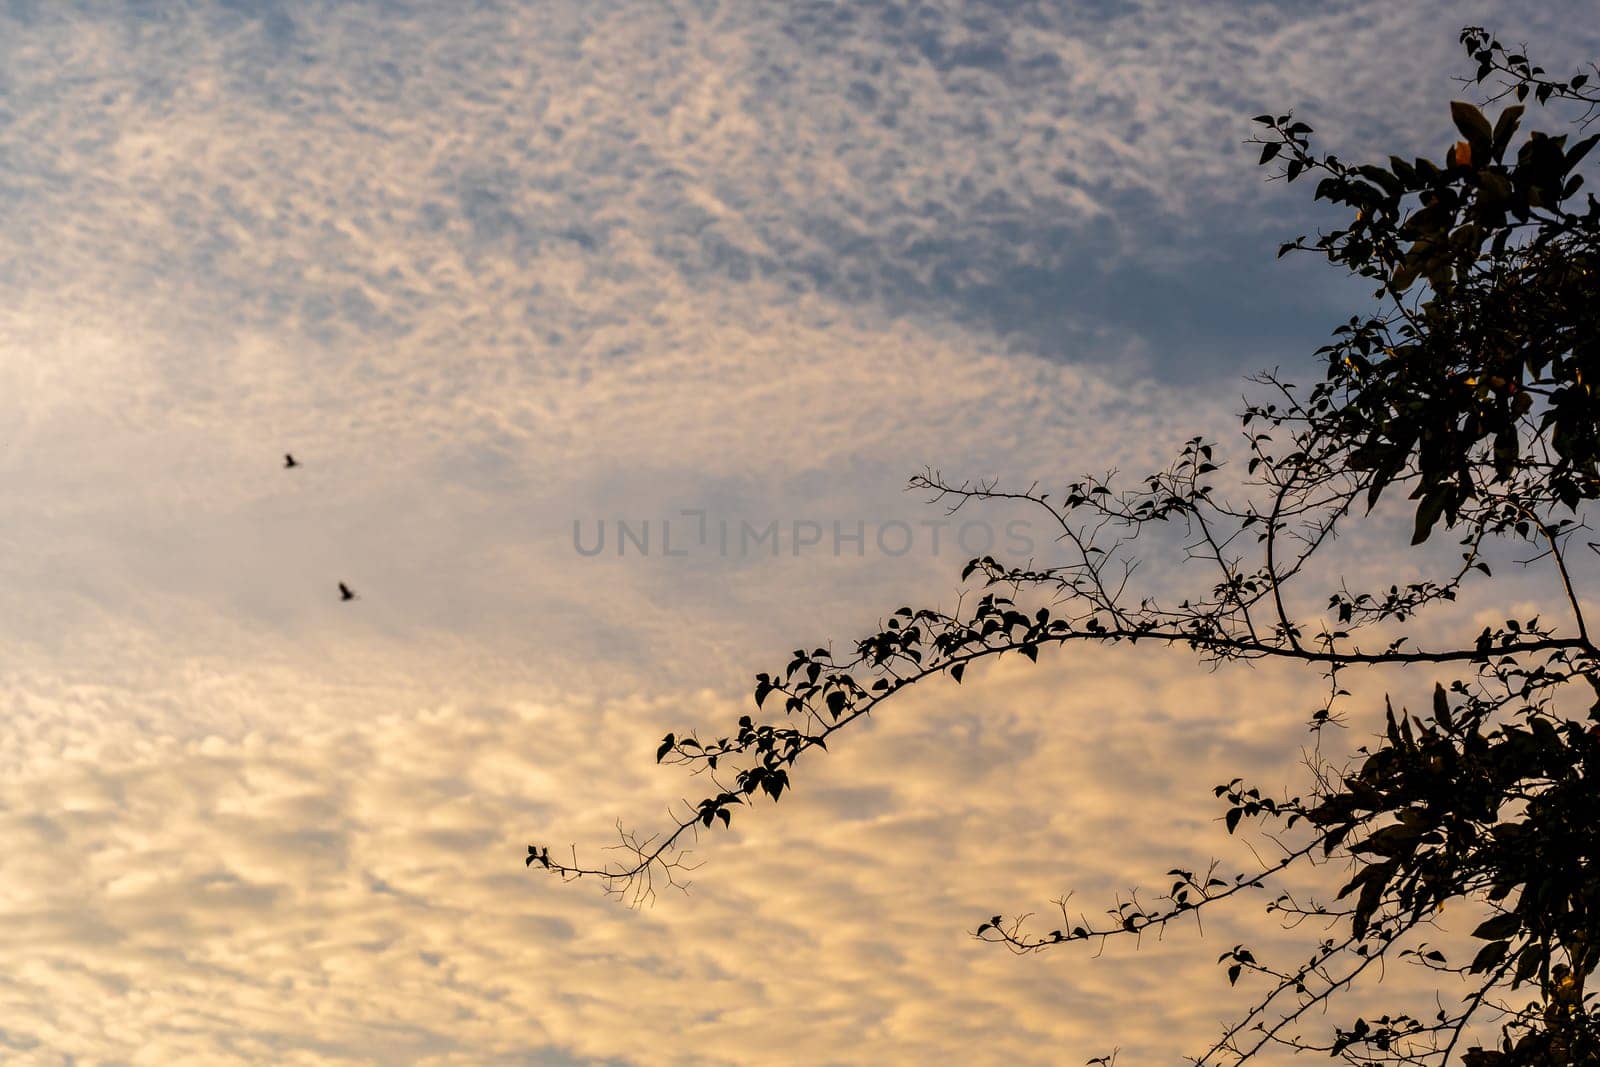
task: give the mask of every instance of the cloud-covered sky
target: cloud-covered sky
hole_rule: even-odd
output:
[[[1563,65],[1600,53],[1585,3],[815,3],[31,2],[0,4],[0,539],[0,1049],[34,1063],[1074,1063],[1120,1044],[1133,1063],[1171,1062],[1226,1018],[1216,929],[1122,958],[1009,957],[966,937],[977,917],[1035,907],[1071,888],[1089,902],[1221,849],[1208,786],[1250,769],[1286,782],[1303,739],[1302,679],[1116,656],[1000,671],[910,700],[817,766],[793,798],[705,848],[693,892],[639,911],[524,873],[520,856],[533,838],[606,843],[617,820],[646,825],[685,785],[649,758],[664,730],[736,717],[750,676],[798,645],[848,637],[905,601],[950,602],[967,545],[930,541],[941,511],[900,488],[919,469],[1020,481],[1158,464],[1191,433],[1225,433],[1246,371],[1296,365],[1360,304],[1361,288],[1274,249],[1320,221],[1306,191],[1263,183],[1247,145],[1252,114],[1294,106],[1344,156],[1442,149],[1461,23],[1485,22]],[[815,550],[714,551],[717,522],[821,530]],[[655,552],[616,558],[616,519],[652,524]],[[713,536],[680,558],[660,552],[661,521],[688,537],[704,512]],[[874,536],[896,522],[916,533],[912,551],[885,552]],[[605,521],[613,542],[593,559],[575,548]],[[867,537],[833,552],[834,524]]]

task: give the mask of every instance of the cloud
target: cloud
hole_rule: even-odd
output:
[[[560,1062],[560,1055],[630,1062],[713,1063],[922,1059],[964,1046],[980,1061],[1052,1062],[1061,1047],[1094,1051],[1111,1039],[1152,1055],[1192,1046],[1217,1020],[1201,1001],[1164,1015],[1164,1035],[1142,1034],[1137,1014],[1216,982],[1210,958],[1189,933],[1085,968],[1015,960],[973,943],[963,932],[992,910],[1029,910],[1074,887],[1088,912],[1175,862],[1197,863],[1218,843],[1207,786],[1238,770],[1284,766],[1302,714],[1292,703],[1250,723],[1228,714],[1236,684],[1261,693],[1260,672],[1239,672],[1187,700],[1181,731],[1170,717],[1182,672],[1134,672],[1128,655],[1050,669],[1003,668],[909,701],[800,774],[788,812],[757,808],[699,853],[706,864],[688,897],[666,892],[654,908],[629,912],[588,888],[527,875],[516,861],[527,836],[602,842],[617,818],[645,829],[682,784],[648,760],[650,731],[685,714],[675,701],[494,706],[463,703],[352,717],[335,693],[303,692],[292,722],[198,742],[138,727],[136,704],[116,719],[79,726],[103,747],[91,758],[69,743],[6,782],[4,991],[12,1040],[92,1058],[290,1062]],[[692,714],[701,723],[732,718],[726,701],[707,693]],[[72,709],[39,699],[26,718],[36,723]],[[152,704],[197,699],[178,690],[145,698]],[[1159,951],[1162,981],[1148,968]]]
[[[1307,18],[1270,5],[1135,5],[1030,11],[950,5],[868,5],[743,9],[521,8],[494,4],[448,15],[406,5],[251,6],[255,17],[199,4],[155,22],[130,14],[41,18],[10,44],[12,122],[4,139],[13,180],[37,208],[7,226],[27,294],[96,291],[221,312],[234,321],[350,346],[412,341],[543,364],[641,357],[641,324],[683,290],[760,284],[888,311],[977,323],[1064,359],[1113,358],[1091,344],[1108,285],[1123,305],[1158,310],[1129,274],[1195,308],[1227,301],[1226,324],[1247,310],[1203,282],[1207,262],[1245,269],[1276,245],[1302,198],[1264,192],[1244,145],[1254,111],[1302,103],[1342,150],[1373,151],[1429,135],[1395,122],[1441,121],[1442,108],[1395,111],[1394,98],[1442,103],[1453,47],[1434,10],[1353,3]],[[1282,282],[1269,290],[1296,313],[1329,306]],[[1555,40],[1560,11],[1532,28]],[[1306,337],[1279,318],[1272,338]],[[65,116],[92,135],[66,136]]]
[[[1083,965],[1073,956],[1010,959],[964,936],[987,914],[1039,908],[1071,888],[1089,911],[1217,841],[1208,787],[1239,772],[1282,776],[1300,744],[1304,679],[1242,671],[1195,684],[1189,666],[1111,655],[1024,673],[1004,667],[896,707],[806,773],[787,811],[753,811],[713,845],[693,893],[636,913],[521,870],[530,837],[609,841],[616,819],[644,827],[684,786],[649,760],[665,730],[732,719],[750,674],[797,644],[847,638],[902,602],[951,602],[960,551],[880,551],[581,558],[571,523],[716,520],[912,527],[947,517],[900,487],[921,467],[1019,482],[1158,465],[1190,434],[1230,432],[1235,371],[1303,357],[1352,297],[1307,265],[1258,266],[1305,218],[1300,194],[1262,185],[1242,141],[1255,110],[1299,102],[1331,146],[1351,155],[1441,139],[1455,19],[1489,19],[1492,10],[1347,3],[1309,15],[1275,3],[472,5],[285,2],[6,6],[0,17],[0,497],[3,671],[0,1045],[37,1062],[528,1063],[1053,1061],[1120,1043],[1136,1063],[1190,1049],[1216,1026],[1222,978],[1208,955],[1231,927]],[[1571,4],[1528,16],[1525,35],[1570,56],[1594,51]],[[1376,582],[1370,542],[1356,541],[1351,566]]]
[[[617,1062],[686,1063],[924,1061],[959,1047],[976,1062],[1044,1063],[1122,1045],[1125,1055],[1158,1060],[1200,1046],[1227,1014],[1213,952],[1241,940],[1297,954],[1304,939],[1261,929],[1253,902],[1145,946],[1114,945],[1092,964],[1076,949],[1020,960],[975,943],[965,933],[989,913],[1037,910],[1047,930],[1051,899],[1070,892],[1072,913],[1093,917],[1138,885],[1159,889],[1162,871],[1222,857],[1223,874],[1250,869],[1250,852],[1221,833],[1209,786],[1242,773],[1271,789],[1293,788],[1306,681],[1291,671],[1231,667],[1197,688],[1188,665],[1125,652],[1092,652],[1035,668],[1009,663],[909,695],[798,772],[784,811],[760,804],[696,850],[692,889],[631,912],[581,883],[567,886],[523,871],[517,859],[528,838],[593,847],[613,837],[614,821],[648,832],[686,783],[648,759],[651,739],[670,727],[731,721],[737,710],[724,698],[430,704],[397,691],[391,711],[354,711],[342,692],[302,688],[292,716],[242,735],[193,741],[155,727],[163,704],[200,704],[204,685],[120,698],[117,717],[71,725],[56,753],[37,753],[0,790],[6,840],[1,985],[12,1043],[107,1059],[317,1062]],[[76,704],[23,690],[25,727],[71,718]],[[1384,987],[1390,997],[1413,990],[1403,968]],[[236,673],[230,686],[260,695],[260,681]]]

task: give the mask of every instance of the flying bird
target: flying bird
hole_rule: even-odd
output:
[[[285,469],[291,469],[300,465],[293,455],[286,453],[284,456],[284,465]]]
[[[340,594],[341,602],[351,601],[358,598],[351,588],[345,583],[341,581],[337,584]]]

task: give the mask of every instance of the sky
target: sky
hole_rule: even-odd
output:
[[[1293,109],[1341,156],[1443,153],[1462,25],[1483,22],[1562,69],[1600,54],[1587,3],[1169,2],[539,2],[8,0],[0,11],[0,1058],[37,1064],[427,1064],[1074,1063],[1121,1046],[1125,1063],[1178,1063],[1232,1014],[1217,955],[1236,941],[1227,923],[1127,950],[1014,958],[969,936],[987,915],[1038,910],[1068,890],[1091,911],[1174,866],[1244,856],[1220,831],[1209,788],[1240,773],[1292,784],[1311,703],[1303,676],[1114,652],[995,668],[913,695],[808,769],[792,797],[702,844],[693,887],[640,910],[523,870],[530,840],[597,850],[696,787],[651,757],[666,730],[729,723],[746,709],[751,678],[796,648],[852,639],[902,603],[952,604],[969,550],[1012,515],[964,531],[904,483],[921,469],[1018,483],[1159,467],[1192,434],[1230,435],[1246,373],[1306,367],[1334,324],[1365,308],[1364,290],[1308,259],[1275,260],[1277,244],[1324,222],[1305,187],[1266,183],[1247,140],[1255,113]],[[617,552],[618,520],[653,536],[649,551]],[[775,523],[780,550],[740,540]]]

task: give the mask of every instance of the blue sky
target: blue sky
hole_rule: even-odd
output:
[[[1047,1062],[1105,1052],[1108,1018],[1132,1062],[1170,1062],[1219,1022],[1213,937],[1127,959],[1005,958],[963,933],[993,910],[1027,910],[1072,887],[1093,901],[1210,849],[1209,785],[1247,770],[1287,775],[1302,739],[1292,675],[1217,675],[1197,694],[1190,665],[1118,659],[993,672],[985,689],[933,693],[854,739],[794,800],[707,849],[694,892],[638,913],[521,871],[528,839],[605,842],[615,821],[645,822],[684,787],[649,757],[665,729],[737,716],[749,677],[798,644],[849,636],[903,602],[953,598],[961,553],[580,558],[572,522],[672,519],[693,508],[730,521],[920,523],[940,514],[901,488],[922,467],[1021,481],[1156,464],[1192,433],[1227,434],[1245,372],[1302,365],[1363,292],[1308,260],[1274,260],[1279,242],[1318,225],[1309,189],[1265,183],[1247,144],[1254,113],[1294,107],[1340,155],[1443,152],[1462,24],[1482,21],[1562,67],[1600,54],[1586,4],[960,3],[11,3],[0,11],[0,644],[7,714],[0,726],[0,924],[0,1038],[40,1062],[520,1063]],[[1247,693],[1269,705],[1249,723],[1230,713]],[[363,594],[355,606],[329,595],[340,579]]]

